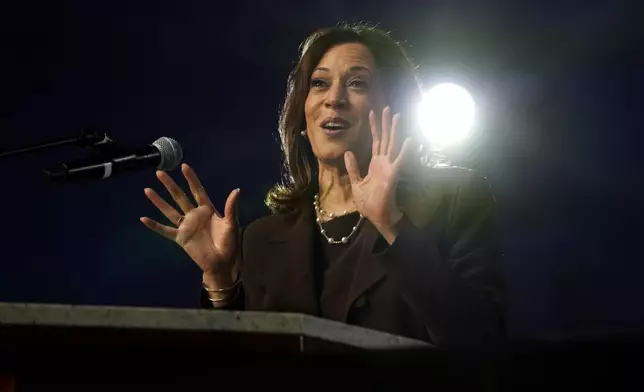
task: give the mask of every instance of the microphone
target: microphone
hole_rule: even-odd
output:
[[[64,162],[52,168],[42,170],[49,181],[55,183],[90,180],[105,179],[117,174],[124,172],[152,167],[165,171],[173,170],[180,164],[183,158],[183,151],[178,142],[168,137],[161,137],[148,146],[127,151],[115,149],[110,149],[103,152],[98,156],[70,162]]]

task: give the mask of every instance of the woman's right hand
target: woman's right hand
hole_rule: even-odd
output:
[[[197,265],[202,269],[204,276],[219,277],[222,285],[232,280],[232,274],[239,245],[239,238],[237,216],[237,204],[240,190],[236,189],[231,192],[226,200],[223,217],[217,210],[211,201],[193,169],[186,164],[182,164],[181,169],[198,207],[195,207],[187,195],[173,180],[168,174],[162,171],[156,171],[157,178],[161,181],[181,210],[183,214],[169,204],[152,189],[148,188],[144,189],[145,194],[154,205],[175,225],[173,226],[164,225],[147,217],[140,218],[141,222],[147,227],[180,245]]]

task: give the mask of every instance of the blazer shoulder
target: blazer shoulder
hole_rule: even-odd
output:
[[[420,172],[416,172],[417,184],[409,187],[407,192],[401,193],[401,201],[403,210],[412,220],[417,227],[423,227],[432,220],[434,215],[440,211],[448,211],[448,214],[464,201],[468,204],[475,199],[479,202],[494,202],[491,193],[491,189],[484,176],[478,170],[454,166],[435,166],[422,168]]]
[[[471,169],[466,167],[454,166],[433,166],[424,169],[424,178],[430,183],[443,186],[454,189],[464,185],[469,186],[473,184],[487,181],[484,175],[476,169]]]
[[[249,241],[254,242],[257,240],[262,240],[269,239],[278,235],[285,229],[288,218],[288,214],[274,213],[260,217],[254,220],[249,223],[242,229],[244,241]]]
[[[439,188],[448,194],[454,195],[461,190],[467,190],[479,188],[484,189],[490,189],[490,185],[486,177],[478,171],[474,169],[455,166],[436,166],[434,167],[429,167],[424,170],[423,176],[425,185],[435,188]]]
[[[259,235],[264,234],[268,232],[276,225],[278,218],[278,214],[270,214],[257,218],[250,222],[244,227],[244,231],[245,235],[251,234],[255,234]]]

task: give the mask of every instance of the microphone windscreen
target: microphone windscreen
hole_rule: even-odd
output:
[[[161,137],[152,144],[159,150],[161,158],[158,168],[159,170],[168,171],[175,169],[181,162],[183,158],[183,152],[181,147],[177,141],[171,138],[165,137]]]

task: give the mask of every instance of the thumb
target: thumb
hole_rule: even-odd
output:
[[[239,187],[230,193],[226,201],[224,209],[224,217],[235,220],[237,217],[237,207],[240,191]]]
[[[353,184],[359,182],[361,179],[357,161],[355,154],[351,151],[347,151],[344,155],[345,166],[351,183]]]

